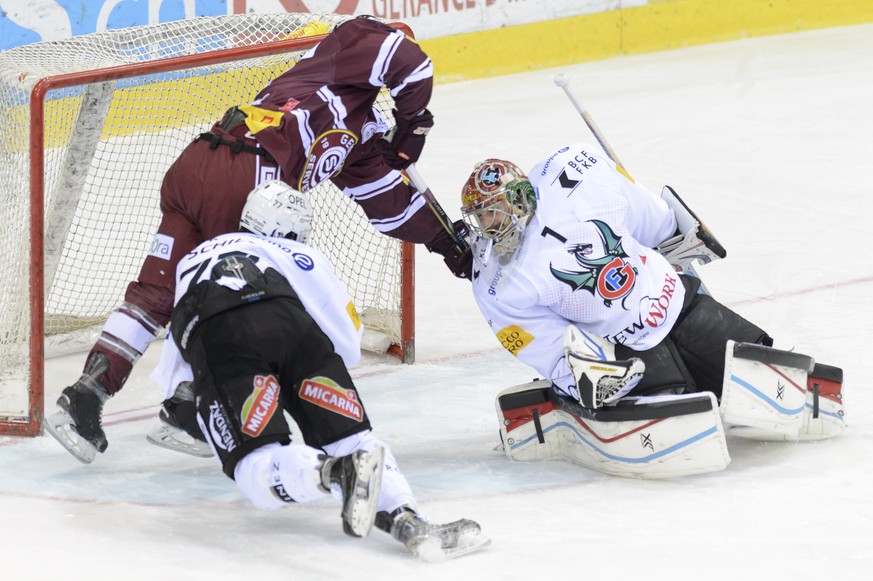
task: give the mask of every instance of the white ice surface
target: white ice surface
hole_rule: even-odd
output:
[[[574,140],[595,141],[552,79],[557,72],[570,73],[573,87],[635,178],[655,191],[668,182],[693,206],[728,249],[729,258],[700,270],[715,296],[769,331],[778,343],[844,369],[849,429],[841,438],[817,443],[774,444],[729,440],[733,463],[722,473],[654,482],[617,479],[563,463],[509,463],[499,451],[494,399],[500,389],[531,380],[536,374],[501,351],[475,307],[466,282],[451,278],[438,259],[419,249],[417,272],[417,363],[411,367],[374,359],[354,373],[377,434],[391,445],[424,510],[435,521],[475,518],[494,542],[485,552],[435,566],[415,561],[382,532],[360,541],[342,535],[338,506],[331,500],[269,513],[251,508],[213,461],[182,456],[147,444],[143,435],[152,426],[160,395],[146,378],[159,353],[152,347],[123,391],[107,405],[108,451],[89,466],[80,465],[50,438],[0,440],[0,579],[170,580],[277,579],[318,580],[555,579],[869,579],[873,565],[873,398],[870,387],[873,262],[868,251],[873,204],[873,147],[873,24],[698,47],[438,87],[432,105],[437,121],[419,169],[450,215],[458,217],[458,191],[477,159],[506,157],[527,168],[557,145]],[[49,362],[49,402],[80,373],[83,355]]]

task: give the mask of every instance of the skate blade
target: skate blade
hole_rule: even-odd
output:
[[[350,536],[361,537],[367,536],[371,531],[375,521],[378,502],[381,490],[381,483],[384,466],[384,448],[380,448],[361,455],[355,459],[357,478],[357,482],[353,492],[353,498],[344,502],[343,518],[344,532]]]
[[[85,464],[90,464],[94,459],[97,453],[97,449],[88,441],[80,437],[72,426],[73,420],[67,412],[62,410],[45,418],[44,423],[45,430],[72,455],[78,460]]]
[[[459,535],[457,544],[447,547],[443,546],[441,539],[437,537],[427,539],[415,547],[412,552],[418,558],[428,563],[441,562],[458,558],[481,550],[490,545],[491,540],[479,531],[473,531]]]
[[[426,562],[439,562],[457,558],[480,550],[488,546],[491,540],[482,533],[478,524],[465,518],[449,525],[437,526],[435,531],[425,536],[417,543],[409,548],[413,555]],[[452,525],[461,525],[457,530]]]
[[[214,456],[213,450],[208,443],[197,440],[182,430],[166,424],[161,423],[161,425],[147,434],[146,438],[148,442],[159,447],[201,458],[210,458]]]

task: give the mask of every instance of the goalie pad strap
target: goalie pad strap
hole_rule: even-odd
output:
[[[803,424],[799,436],[799,440],[815,440],[829,438],[840,434],[847,426],[842,396],[842,388],[843,372],[840,368],[816,362],[808,377],[806,407],[804,411]]]
[[[813,359],[808,356],[793,352],[785,351],[759,344],[743,343],[735,343],[732,352],[732,357],[739,358],[772,366],[782,366],[803,369],[808,373],[813,369],[814,363]]]
[[[542,444],[545,442],[545,438],[540,417],[539,410],[533,409],[532,416],[534,425],[536,432],[538,442]]]

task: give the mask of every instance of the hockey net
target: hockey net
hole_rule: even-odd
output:
[[[247,104],[268,81],[286,70],[323,36],[304,35],[313,21],[333,26],[352,17],[333,14],[285,13],[209,17],[109,31],[20,47],[0,53],[0,171],[3,262],[0,292],[0,434],[35,435],[42,431],[44,357],[91,348],[104,320],[122,299],[128,282],[136,278],[160,220],[159,189],[164,173],[184,147],[234,105]],[[310,192],[315,217],[311,244],[329,256],[340,279],[347,285],[373,345],[389,349],[408,363],[413,359],[412,246],[375,232],[360,209],[328,181]],[[385,90],[376,104],[391,122],[392,99]]]

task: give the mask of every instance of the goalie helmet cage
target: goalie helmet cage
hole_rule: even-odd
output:
[[[160,221],[159,192],[162,175],[190,140],[213,125],[228,107],[249,102],[268,81],[289,68],[301,55],[324,37],[325,27],[308,27],[312,22],[334,26],[353,17],[334,14],[286,13],[208,17],[88,34],[60,41],[41,42],[0,53],[0,179],[3,185],[3,284],[0,288],[0,435],[35,436],[42,432],[45,355],[91,348],[107,315],[121,302],[127,283],[135,279]],[[414,360],[414,246],[375,232],[360,208],[328,181],[309,191],[315,216],[310,243],[327,255],[353,299],[366,329],[390,338],[390,351],[408,364]],[[375,104],[390,122],[393,101],[385,89]],[[388,23],[412,36],[403,23]]]

